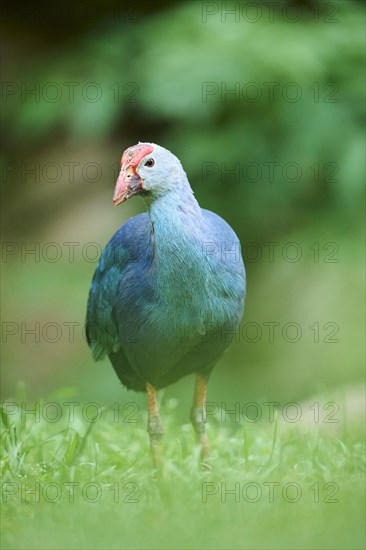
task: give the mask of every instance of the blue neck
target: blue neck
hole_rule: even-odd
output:
[[[164,195],[157,198],[148,204],[149,215],[152,227],[152,239],[154,250],[154,263],[157,268],[157,275],[158,285],[163,288],[166,299],[176,302],[176,289],[178,283],[181,290],[180,301],[185,294],[189,296],[192,292],[192,285],[199,289],[205,288],[208,276],[206,262],[202,262],[202,242],[206,233],[206,225],[202,212],[189,185],[180,186]]]
[[[178,186],[164,195],[158,197],[148,203],[148,210],[155,237],[156,250],[158,253],[161,246],[166,250],[172,247],[175,248],[179,242],[180,246],[182,239],[187,245],[189,241],[193,241],[200,238],[204,223],[202,211],[187,181],[187,185]]]

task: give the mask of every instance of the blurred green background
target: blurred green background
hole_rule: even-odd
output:
[[[210,382],[209,400],[229,403],[264,400],[295,401],[320,393],[358,388],[363,376],[364,308],[363,295],[364,69],[364,6],[359,1],[325,2],[286,1],[225,4],[234,14],[225,13],[220,2],[103,2],[4,4],[2,111],[3,120],[2,185],[3,251],[2,262],[2,397],[13,397],[19,379],[25,382],[30,399],[45,396],[65,386],[81,398],[106,403],[127,397],[108,362],[94,364],[82,333],[89,286],[96,265],[95,256],[122,223],[145,208],[137,198],[114,210],[111,199],[122,150],[140,140],[156,142],[179,156],[201,206],[215,211],[229,222],[241,240],[247,271],[247,297],[242,334],[216,367]],[[164,392],[186,404],[191,398],[192,379],[185,379]],[[268,323],[276,323],[274,337],[270,338]],[[177,415],[187,416],[187,407],[180,407]],[[142,404],[145,397],[132,395]]]

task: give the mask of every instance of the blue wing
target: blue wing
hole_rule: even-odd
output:
[[[120,229],[116,232],[105,248],[101,256],[92,281],[89,295],[87,308],[86,329],[87,339],[92,351],[94,360],[101,360],[105,355],[119,352],[121,348],[118,333],[118,326],[115,319],[114,310],[116,303],[118,286],[124,278],[124,274],[131,264],[149,255],[150,239],[149,240],[150,226],[148,215],[144,213],[132,218],[122,225]]]

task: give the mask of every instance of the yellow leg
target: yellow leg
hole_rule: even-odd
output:
[[[193,403],[191,411],[191,421],[197,436],[197,440],[201,447],[201,456],[204,462],[208,459],[210,452],[209,441],[206,432],[206,396],[207,390],[205,377],[199,374],[197,374],[196,378]]]
[[[154,387],[148,383],[146,385],[148,404],[148,430],[150,438],[150,445],[154,467],[160,469],[161,465],[161,458],[162,444],[164,433],[164,429],[160,417],[157,401],[157,393]]]

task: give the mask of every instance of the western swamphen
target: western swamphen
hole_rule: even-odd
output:
[[[213,367],[230,343],[242,316],[245,292],[245,272],[238,239],[231,227],[216,214],[200,208],[179,160],[165,148],[151,143],[140,143],[127,149],[122,156],[120,173],[116,185],[113,200],[115,206],[138,194],[144,199],[148,211],[130,219],[120,227],[104,249],[92,281],[87,308],[87,337],[95,360],[108,356],[120,380],[128,389],[147,392],[148,406],[148,429],[154,464],[159,466],[163,429],[158,409],[156,391],[167,386],[192,373],[197,375],[191,417],[204,460],[208,456],[209,448],[205,427],[206,384]]]

